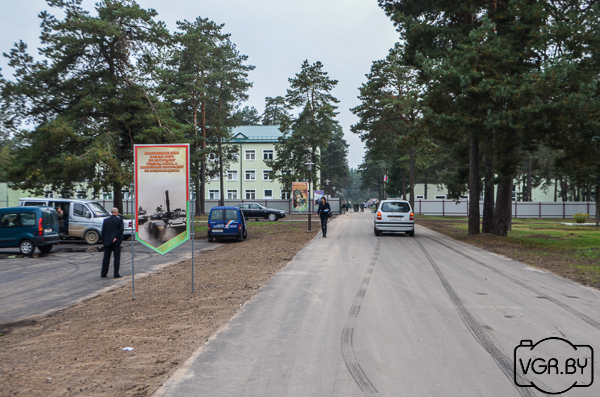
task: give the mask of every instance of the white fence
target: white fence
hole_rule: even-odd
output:
[[[572,219],[574,214],[579,213],[589,214],[590,218],[595,218],[595,214],[596,202],[519,202],[513,201],[512,206],[512,216],[516,218],[555,218]],[[454,201],[452,200],[415,200],[414,210],[416,214],[423,215],[464,216],[468,216],[468,208],[469,200]],[[483,211],[483,202],[479,202],[481,215]]]

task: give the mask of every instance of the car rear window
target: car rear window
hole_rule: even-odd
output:
[[[53,214],[57,214],[56,213],[56,212],[53,213],[49,211],[44,211],[42,214],[43,224],[46,225],[52,225],[53,223]],[[56,219],[55,222],[58,222],[58,219],[57,215],[55,215]]]
[[[238,220],[238,214],[236,210],[230,209],[222,210],[224,209],[216,209],[211,212],[211,220],[213,221],[226,220]]]
[[[410,212],[410,207],[408,203],[404,202],[387,202],[382,204],[381,211],[384,212]]]

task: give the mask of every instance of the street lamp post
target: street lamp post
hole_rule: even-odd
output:
[[[311,191],[311,181],[312,167],[314,164],[310,159],[305,164],[309,173],[308,176],[308,207],[309,211],[308,216],[308,232],[311,232],[311,221],[312,223],[311,214],[311,206],[312,202]]]
[[[329,185],[331,182],[328,178],[325,182],[327,187],[328,193],[328,194],[330,197],[331,199],[331,193],[329,189]]]

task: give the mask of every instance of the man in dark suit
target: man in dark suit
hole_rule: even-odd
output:
[[[102,228],[102,235],[104,250],[104,255],[102,264],[101,277],[103,278],[107,277],[111,255],[114,251],[114,278],[118,278],[123,277],[119,274],[120,262],[121,244],[122,242],[124,229],[123,220],[118,215],[118,208],[112,208],[110,216],[104,220]]]

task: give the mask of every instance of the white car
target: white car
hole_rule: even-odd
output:
[[[374,224],[374,232],[377,237],[383,232],[404,232],[410,236],[414,236],[414,213],[410,205],[407,201],[396,199],[389,199],[380,202],[375,213]]]

